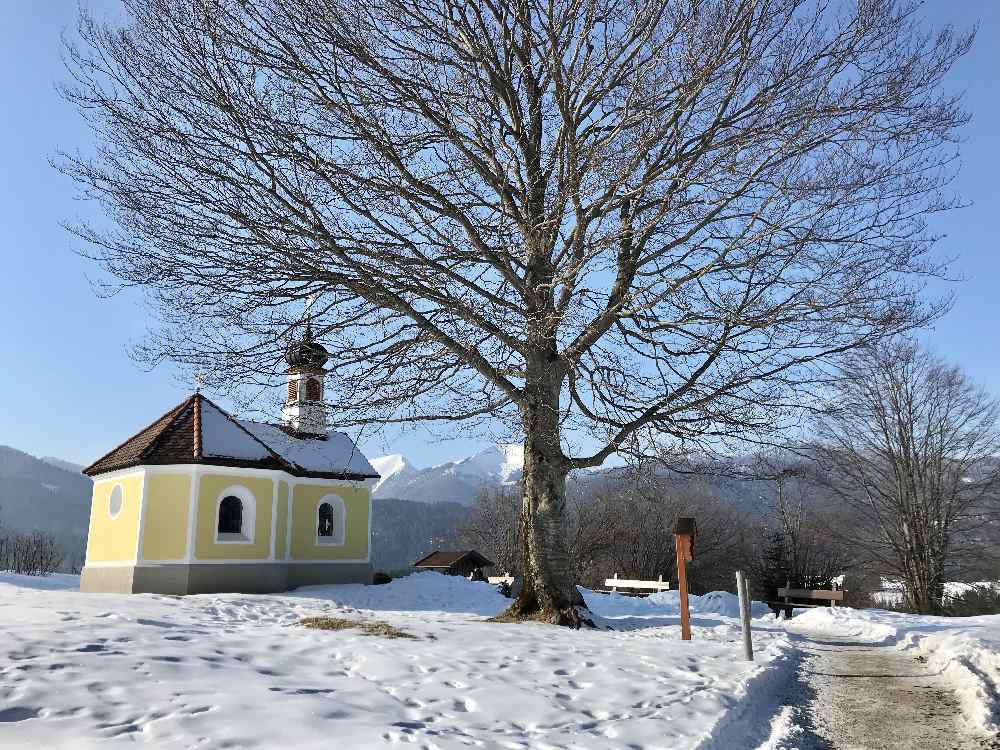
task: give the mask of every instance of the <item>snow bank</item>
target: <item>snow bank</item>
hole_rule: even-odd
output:
[[[461,577],[444,575],[434,572],[418,572],[380,586],[347,585],[302,587],[287,596],[322,599],[343,607],[388,611],[439,611],[493,616],[507,607],[511,602],[497,593],[494,586],[481,582],[473,582]],[[678,617],[680,612],[679,595],[676,591],[659,592],[648,597],[631,597],[618,594],[603,594],[581,587],[580,590],[593,613],[604,618],[655,616]],[[728,592],[712,592],[701,596],[689,595],[689,606],[692,614],[739,618],[738,596]],[[752,617],[759,618],[770,615],[769,607],[761,602],[752,602]]]
[[[79,576],[67,574],[53,574],[46,576],[31,576],[0,572],[0,588],[7,586],[11,587],[11,593],[16,594],[18,589],[47,590],[79,590]]]
[[[845,608],[816,608],[808,611],[785,623],[788,631],[818,636],[849,637],[880,643],[894,643],[898,648],[915,650],[928,660],[930,666],[943,672],[953,684],[966,720],[973,729],[987,734],[1000,733],[1000,615],[951,618],[913,615],[879,610],[857,610]]]
[[[492,585],[482,582],[473,582],[459,576],[450,576],[424,570],[379,586],[361,584],[313,586],[299,588],[286,596],[321,599],[343,607],[397,612],[434,611],[492,616],[500,613],[511,601],[500,595]]]
[[[903,586],[902,582],[882,577],[880,590],[871,593],[872,602],[879,607],[899,607],[903,602]],[[959,598],[973,589],[1000,591],[1000,581],[980,581],[971,583],[963,582],[944,582],[944,596],[946,600]]]
[[[786,629],[793,632],[822,637],[853,638],[873,643],[895,642],[898,629],[888,624],[862,615],[868,610],[857,610],[845,607],[799,609],[795,617],[786,623]]]
[[[992,624],[986,624],[983,631],[975,631],[976,625],[953,628],[934,633],[905,632],[900,641],[900,647],[916,649],[926,658],[931,667],[942,670],[955,687],[964,715],[971,726],[984,732],[1000,734],[1000,615],[990,618],[962,618],[973,620],[993,620]]]

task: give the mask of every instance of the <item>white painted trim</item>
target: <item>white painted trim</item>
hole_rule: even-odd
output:
[[[202,560],[194,562],[175,561],[171,560],[159,561],[146,560],[139,563],[135,563],[131,561],[94,563],[91,567],[116,567],[125,565],[139,567],[182,566],[189,565],[193,566],[206,565],[227,565],[272,564],[277,566],[294,565],[358,564],[370,562],[364,559],[324,560],[326,559],[312,560],[276,561],[265,558],[258,559],[220,560]]]
[[[276,477],[272,482],[271,520],[270,537],[270,544],[269,559],[274,560],[276,555],[276,532],[278,493],[279,480]]]
[[[250,545],[255,544],[257,499],[253,492],[243,485],[235,484],[226,487],[217,497],[215,503],[214,526],[214,543],[218,545]],[[241,533],[238,539],[236,534],[230,535],[235,538],[219,538],[218,525],[221,503],[225,498],[230,496],[238,498],[242,504],[241,515]]]
[[[373,512],[371,491],[368,492],[368,531],[366,553],[366,562],[371,562],[371,550],[372,528],[372,516]]]
[[[185,473],[195,468],[203,473],[236,474],[243,476],[263,477],[272,478],[276,477],[300,484],[329,484],[355,488],[372,486],[380,480],[373,478],[354,480],[332,478],[300,477],[279,469],[266,469],[209,464],[170,464],[140,465],[92,477],[93,482],[106,481],[121,476],[137,473],[144,471],[150,474],[168,474]]]
[[[140,465],[105,473],[90,477],[93,483],[113,481],[113,480],[140,473],[146,471],[147,467],[143,465]]]
[[[141,560],[142,552],[144,525],[145,499],[147,484],[147,475],[143,470],[140,488],[140,492],[137,522],[137,538],[135,558],[137,562]]]
[[[185,561],[189,562],[195,560],[195,553],[197,522],[198,511],[199,505],[198,501],[200,486],[200,479],[201,473],[198,467],[191,467],[191,487],[189,500],[186,550]]]
[[[316,565],[369,563],[368,559],[313,560],[276,561],[262,558],[260,559],[221,560],[203,560],[191,562],[172,560],[145,560],[138,562],[129,560],[119,561],[103,561],[88,563],[84,567],[98,568],[117,567],[159,567],[174,566],[225,565],[271,564],[276,565]]]
[[[286,522],[286,532],[285,561],[291,560],[292,524],[293,498],[294,486],[291,482],[286,482],[286,501],[287,505]]]
[[[90,515],[89,513],[87,532],[87,538],[85,548],[84,566],[89,565],[90,538],[91,530],[93,526],[93,514],[97,511],[96,506],[96,500],[93,487],[92,488],[92,493]]]
[[[314,546],[325,548],[332,547],[342,547],[346,545],[347,539],[347,508],[343,498],[334,493],[327,493],[319,498],[315,505],[313,515],[313,523],[316,528],[314,535]],[[329,504],[333,507],[336,521],[336,506],[333,500],[340,505],[340,541],[336,541],[337,536],[325,537],[320,537],[318,533],[318,512],[323,504]]]

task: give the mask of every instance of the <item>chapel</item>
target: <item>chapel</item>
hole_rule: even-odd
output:
[[[378,475],[348,435],[328,429],[323,389],[328,351],[314,339],[308,323],[302,336],[287,347],[287,393],[279,424],[238,419],[197,392],[82,471],[94,480],[85,565],[81,574],[81,590],[91,592],[185,594],[227,592],[268,593],[310,584],[370,582],[371,490]]]

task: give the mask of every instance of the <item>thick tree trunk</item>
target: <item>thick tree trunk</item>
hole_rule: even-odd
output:
[[[582,596],[576,588],[571,572],[570,555],[565,532],[566,481],[568,470],[567,461],[561,451],[559,417],[559,381],[542,359],[528,370],[536,375],[530,399],[522,411],[524,430],[524,466],[522,482],[522,507],[520,520],[521,542],[520,556],[523,585],[514,602],[498,619],[507,620],[529,619],[575,627],[594,625]]]
[[[944,594],[944,576],[943,567],[934,563],[926,564],[921,560],[921,564],[917,564],[909,574],[907,579],[904,583],[908,607],[919,614],[940,614],[942,609]]]

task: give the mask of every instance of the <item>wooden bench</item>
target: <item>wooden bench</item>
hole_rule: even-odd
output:
[[[778,589],[777,594],[783,601],[766,603],[776,612],[785,611],[786,617],[790,617],[794,608],[835,607],[838,601],[843,602],[845,592],[841,590],[818,590],[794,589],[786,586]],[[792,602],[792,599],[806,600],[806,603]],[[820,601],[829,602],[829,604],[821,604]]]
[[[597,591],[600,593],[620,593],[631,596],[647,596],[652,593],[671,589],[668,581],[664,581],[661,574],[656,581],[649,580],[627,579],[620,579],[616,572],[613,578],[606,579],[604,585],[611,588]],[[631,591],[618,591],[623,588],[626,589],[631,589]]]

